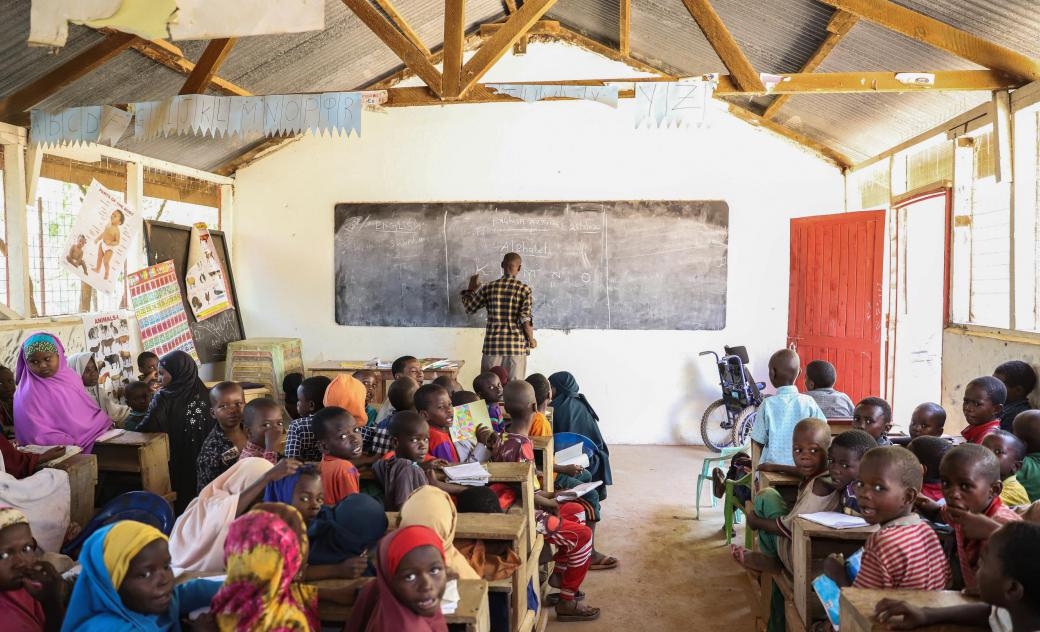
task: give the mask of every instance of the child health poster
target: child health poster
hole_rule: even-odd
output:
[[[229,298],[229,290],[225,280],[225,276],[207,227],[204,223],[197,223],[192,226],[185,278],[188,300],[197,321],[206,319],[233,308]]]
[[[122,289],[125,264],[129,249],[142,227],[142,218],[140,214],[122,201],[117,195],[100,184],[97,180],[93,180],[87,192],[60,261],[62,266],[86,283],[103,292],[112,294]]]
[[[179,285],[176,277],[174,263],[170,260],[130,274],[129,279],[129,292],[139,324],[142,347],[161,356],[175,349],[179,349],[190,354],[198,364],[199,361],[181,298]]]

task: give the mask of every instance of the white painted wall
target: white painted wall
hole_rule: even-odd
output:
[[[365,114],[361,139],[305,138],[237,172],[233,264],[247,335],[302,337],[305,360],[391,358],[404,354],[461,358],[468,362],[461,381],[468,386],[479,366],[482,330],[472,329],[344,327],[334,320],[333,206],[338,202],[500,200],[723,199],[730,207],[729,291],[727,325],[723,331],[539,331],[539,346],[529,360],[529,372],[572,371],[599,414],[609,443],[699,443],[699,420],[705,406],[719,396],[715,365],[697,352],[742,343],[752,352],[752,372],[765,382],[768,355],[785,344],[789,264],[788,233],[790,217],[840,211],[844,205],[844,179],[835,168],[787,141],[732,118],[719,107],[708,129],[634,131],[630,103],[623,102],[616,111],[599,104],[578,102],[468,105],[396,109],[386,114]],[[587,77],[637,76],[627,67],[562,44],[532,44],[526,59],[505,57],[484,81],[548,80],[562,75],[560,68],[581,68]],[[676,291],[683,291],[683,279],[675,279]]]

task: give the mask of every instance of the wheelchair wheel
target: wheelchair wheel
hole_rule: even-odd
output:
[[[743,409],[739,415],[737,420],[732,429],[731,444],[729,445],[744,447],[748,447],[750,442],[750,437],[757,415],[758,406],[748,406]]]
[[[722,448],[731,446],[733,438],[733,431],[724,400],[719,399],[708,406],[702,417],[701,424],[701,433],[705,446],[717,453],[721,452]]]

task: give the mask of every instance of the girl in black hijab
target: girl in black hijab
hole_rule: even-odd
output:
[[[153,399],[139,428],[140,432],[163,432],[168,435],[170,451],[170,476],[173,489],[178,495],[174,504],[176,512],[180,514],[197,493],[197,462],[202,445],[213,426],[214,420],[210,413],[210,403],[208,390],[198,376],[198,366],[190,355],[176,349],[160,358],[158,371],[162,387]]]

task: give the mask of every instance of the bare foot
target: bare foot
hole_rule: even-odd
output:
[[[736,545],[731,545],[731,554],[735,560],[746,569],[757,572],[778,572],[782,567],[777,559],[767,556],[759,552],[749,550],[743,547]]]

